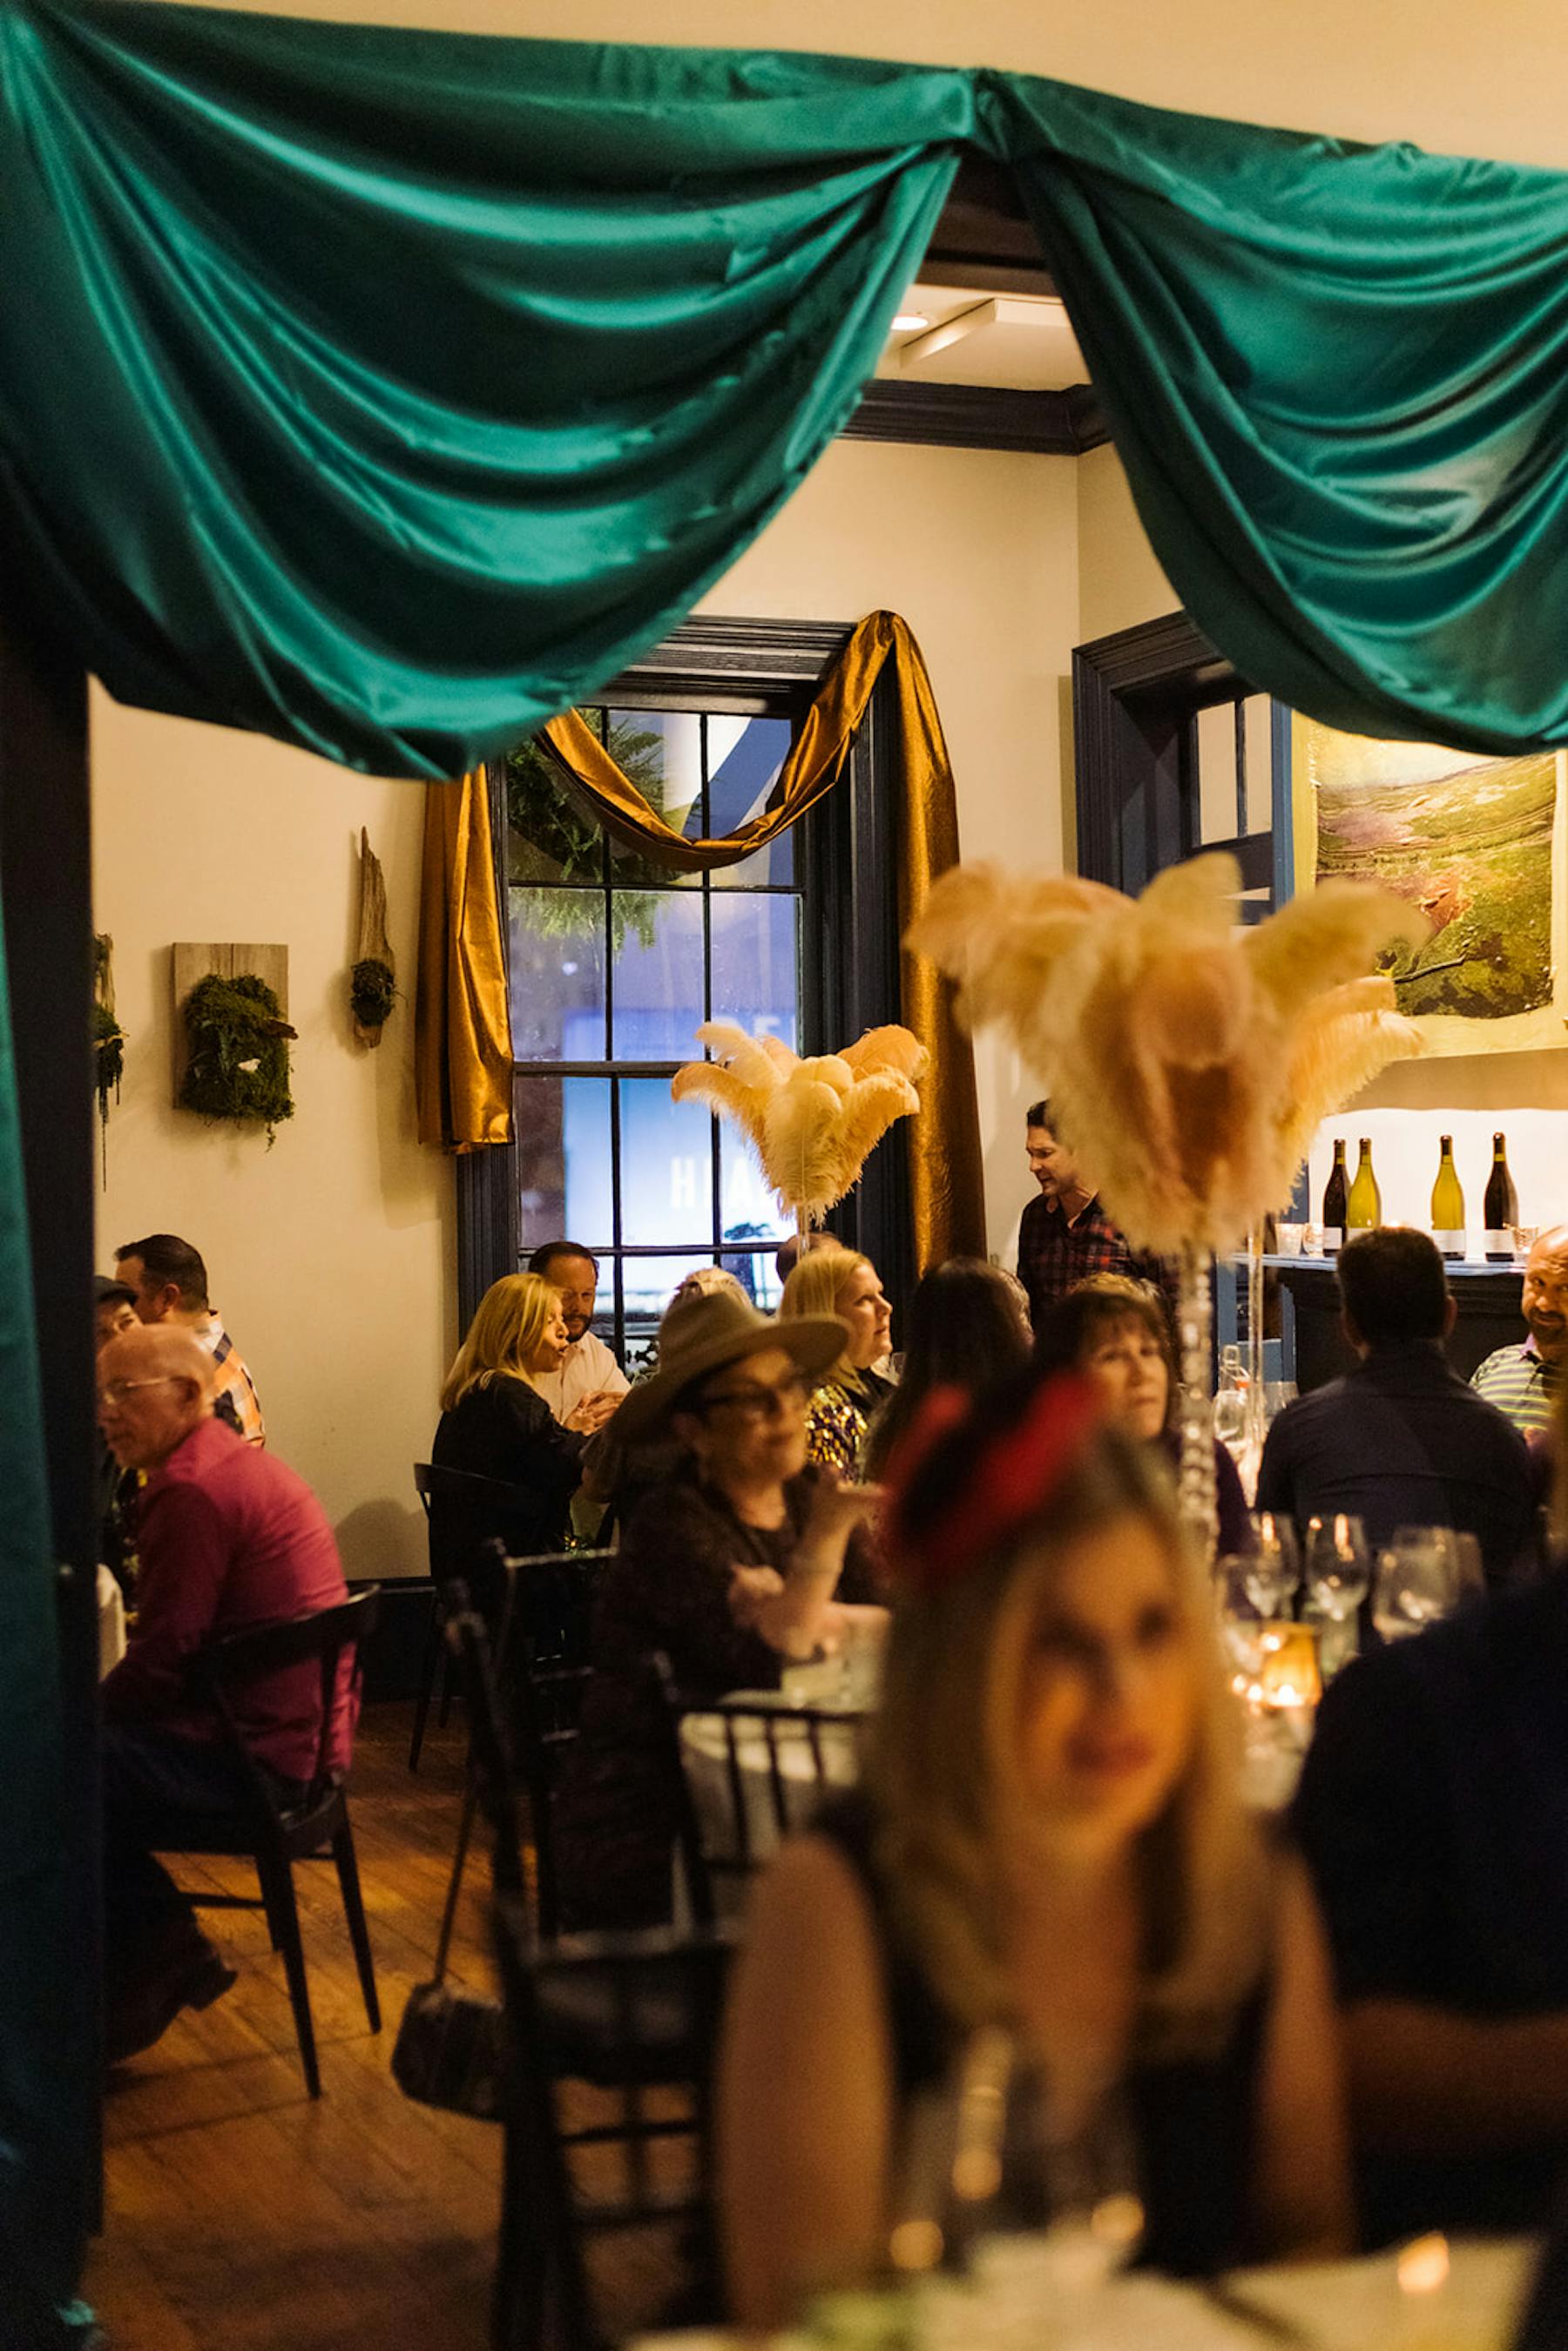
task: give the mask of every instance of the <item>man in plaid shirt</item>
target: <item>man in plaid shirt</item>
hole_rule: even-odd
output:
[[[1135,1251],[1105,1214],[1075,1159],[1054,1133],[1050,1102],[1042,1100],[1030,1105],[1026,1113],[1026,1153],[1041,1196],[1027,1204],[1020,1222],[1017,1271],[1028,1294],[1032,1325],[1039,1333],[1051,1307],[1077,1283],[1094,1274],[1113,1273],[1152,1283],[1161,1290],[1174,1323],[1175,1274],[1166,1261],[1151,1253]]]
[[[266,1447],[265,1425],[256,1388],[248,1372],[208,1299],[206,1267],[197,1249],[172,1234],[153,1234],[116,1249],[117,1276],[133,1292],[137,1319],[143,1324],[168,1322],[186,1328],[213,1360],[214,1413],[250,1446]]]

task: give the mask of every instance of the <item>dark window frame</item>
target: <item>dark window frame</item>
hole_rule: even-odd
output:
[[[839,1047],[869,1028],[900,1018],[896,809],[888,780],[898,741],[898,708],[889,682],[877,685],[838,783],[794,829],[805,913],[800,967],[800,1043],[805,1053]],[[693,618],[594,695],[592,703],[627,709],[693,708],[745,715],[787,712],[798,722],[852,633],[850,625],[716,616]],[[463,1154],[457,1160],[458,1315],[465,1330],[488,1283],[521,1264],[517,1146],[510,1144]],[[856,1191],[829,1219],[830,1230],[873,1258],[897,1311],[914,1282],[904,1140],[897,1130],[873,1157]],[[505,794],[500,768],[487,769],[498,903],[507,908]],[[662,1064],[637,1064],[627,1073],[656,1077]]]
[[[1258,692],[1183,611],[1177,611],[1080,645],[1072,653],[1078,872],[1082,876],[1135,892],[1153,873],[1198,850],[1197,723],[1199,711],[1227,704],[1241,705]],[[1270,831],[1248,834],[1240,807],[1235,837],[1200,845],[1237,854],[1246,887],[1270,891],[1270,910],[1286,903],[1294,888],[1289,708],[1277,701],[1271,703]],[[1141,799],[1143,856],[1139,871],[1129,877],[1123,852],[1123,815]],[[1244,790],[1244,737],[1239,726],[1238,792]]]

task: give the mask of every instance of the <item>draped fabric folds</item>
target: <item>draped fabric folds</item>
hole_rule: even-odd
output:
[[[1021,75],[797,55],[611,47],[284,19],[140,0],[0,0],[0,546],[112,692],[131,703],[256,729],[375,772],[445,778],[499,756],[658,641],[775,513],[852,411],[966,148],[1011,169],[1067,303],[1156,549],[1183,601],[1251,682],[1329,723],[1502,752],[1567,739],[1568,175],[1187,118]]]
[[[894,811],[901,930],[906,927],[936,875],[958,861],[958,834],[954,781],[931,684],[918,644],[899,615],[880,611],[864,617],[826,674],[785,763],[766,810],[719,840],[687,840],[652,809],[589,726],[573,711],[549,724],[542,734],[582,799],[616,838],[678,872],[711,871],[738,862],[797,822],[840,778],[852,741],[880,678],[890,674],[899,721],[899,753]],[[916,1264],[925,1268],[955,1254],[984,1254],[983,1185],[972,1048],[954,1015],[952,988],[928,960],[905,951],[901,959],[901,1017],[930,1055],[919,1116],[905,1123]]]
[[[482,769],[426,789],[415,1017],[415,1084],[419,1141],[458,1151],[511,1142],[513,1057],[506,973],[486,777]]]

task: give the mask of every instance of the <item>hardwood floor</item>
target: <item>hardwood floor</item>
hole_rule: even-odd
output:
[[[205,2014],[183,2016],[153,2049],[112,2074],[106,2105],[106,2222],[84,2288],[115,2351],[470,2351],[485,2346],[498,2202],[500,2132],[405,2100],[390,2077],[389,2057],[408,1989],[430,1974],[460,1802],[461,1730],[431,1733],[417,1776],[407,1772],[408,1707],[368,1708],[361,1730],[350,1802],[383,2014],[382,2033],[369,2034],[330,1865],[296,1870],[322,2075],[321,2100],[306,2098],[280,1959],[271,1951],[261,1913],[207,1911],[203,1923],[241,1974],[237,1985]],[[454,1942],[454,1975],[486,1989],[492,1980],[485,1909],[488,1869],[472,1864]],[[254,1891],[243,1865],[184,1863],[183,1882]]]

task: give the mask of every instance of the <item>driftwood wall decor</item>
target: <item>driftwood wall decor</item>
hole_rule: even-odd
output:
[[[394,959],[386,927],[386,890],[382,864],[370,847],[367,831],[361,829],[360,850],[360,914],[358,941],[350,992],[352,1024],[357,1041],[368,1048],[378,1046],[397,995]]]

